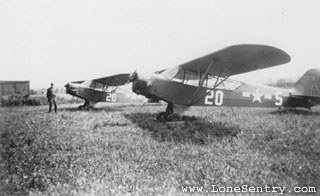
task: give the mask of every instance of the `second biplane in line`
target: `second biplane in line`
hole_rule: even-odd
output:
[[[137,95],[132,92],[127,84],[128,80],[129,74],[120,74],[116,75],[99,78],[87,80],[70,82],[65,85],[66,89],[66,93],[84,100],[84,104],[79,106],[79,109],[88,109],[93,108],[96,104],[100,102],[121,103],[141,103],[145,102],[145,98]]]

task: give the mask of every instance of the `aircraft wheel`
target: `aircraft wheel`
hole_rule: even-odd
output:
[[[174,122],[177,121],[181,121],[181,116],[178,114],[172,114],[168,115],[168,121]]]
[[[85,107],[82,105],[81,105],[77,108],[80,110],[81,110]]]
[[[157,118],[156,116],[157,121],[161,121],[164,122],[162,121],[167,121],[168,117],[168,116],[167,112],[160,112],[157,116]]]
[[[92,111],[93,107],[91,106],[87,106],[86,109],[88,111]]]

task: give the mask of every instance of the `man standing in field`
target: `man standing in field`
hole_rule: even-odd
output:
[[[57,111],[57,105],[55,99],[56,96],[53,92],[53,88],[54,84],[52,83],[51,82],[51,87],[47,89],[47,97],[49,104],[49,113],[51,112],[52,108],[52,104],[54,105],[54,109],[56,113]]]

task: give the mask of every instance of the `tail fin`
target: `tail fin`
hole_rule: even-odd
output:
[[[318,69],[309,69],[295,84],[295,88],[298,92],[300,94],[308,96],[315,96],[320,97],[320,70]]]

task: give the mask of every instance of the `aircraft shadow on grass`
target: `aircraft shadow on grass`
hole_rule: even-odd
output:
[[[70,107],[68,108],[63,108],[60,110],[71,112],[87,111],[90,112],[103,112],[101,111],[110,112],[122,111],[124,110],[120,107],[106,107],[96,108],[84,109],[80,109],[77,107]]]
[[[124,116],[139,127],[143,129],[146,134],[150,134],[152,138],[157,141],[164,142],[189,143],[199,145],[206,145],[217,141],[223,138],[227,137],[231,138],[237,136],[237,134],[241,132],[240,128],[236,126],[230,126],[224,123],[220,122],[210,122],[204,118],[194,117],[184,117],[184,121],[174,122],[160,122],[155,120],[156,113],[132,113],[128,114],[124,114]]]

